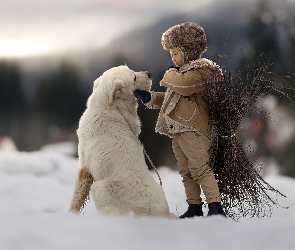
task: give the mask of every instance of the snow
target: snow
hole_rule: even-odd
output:
[[[188,219],[182,220],[173,220],[154,218],[139,218],[131,214],[121,217],[110,217],[99,213],[91,200],[85,212],[79,216],[67,213],[73,191],[76,174],[78,167],[78,160],[66,154],[62,154],[51,146],[35,152],[0,151],[0,250],[14,250],[18,249],[27,250],[50,250],[69,249],[132,250],[159,249],[164,250],[185,249],[218,249],[237,250],[250,249],[287,250],[295,249],[295,179],[277,175],[270,175],[265,178],[271,185],[287,195],[287,199],[281,199],[281,206],[291,206],[287,211],[281,208],[275,208],[272,218],[267,219],[243,219],[238,222],[220,216]],[[187,207],[181,179],[177,172],[167,167],[159,167],[158,170],[163,182],[163,187],[172,213],[179,214],[184,212]],[[158,178],[154,171],[150,171],[157,182]],[[70,150],[64,150],[60,152],[69,152]]]

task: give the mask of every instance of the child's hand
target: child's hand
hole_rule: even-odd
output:
[[[137,89],[135,91],[134,89],[134,93],[133,91],[135,97],[140,100],[144,103],[146,103],[150,101],[151,99],[151,93],[149,91]]]

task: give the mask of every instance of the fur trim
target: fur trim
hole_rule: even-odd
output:
[[[179,72],[183,72],[182,73],[186,72],[190,70],[197,69],[201,69],[206,67],[212,69],[216,70],[216,68],[220,69],[221,70],[219,65],[218,65],[214,62],[206,58],[201,58],[194,60],[189,62],[189,63],[183,65],[179,70]]]
[[[169,117],[169,116],[162,113],[160,113],[159,118],[158,118],[155,130],[156,132],[167,136],[171,138],[176,134],[181,132],[192,131],[198,131],[192,127],[187,126],[175,121]]]
[[[206,58],[200,58],[182,66],[179,71],[182,73],[184,73],[191,70],[202,69],[208,69],[211,71],[210,74],[203,74],[204,80],[205,78],[205,83],[215,83],[219,82],[223,80],[223,75],[222,70],[220,66],[214,62]]]
[[[176,106],[179,102],[181,95],[180,95],[169,89],[167,89],[166,94],[164,98],[163,104],[160,111],[158,119],[156,125],[155,131],[161,134],[166,135],[172,138],[174,135],[176,133],[188,131],[196,131],[196,129],[192,127],[187,126],[171,119],[168,115]]]
[[[161,111],[162,112],[165,114],[169,114],[175,107],[179,101],[181,97],[181,95],[169,89],[167,89],[166,95],[165,95],[162,108]],[[169,104],[168,102],[169,100]]]
[[[154,103],[156,103],[156,95],[154,91],[150,91],[151,93],[151,100],[147,103],[145,103],[145,106],[150,109],[159,109],[160,107]]]
[[[169,50],[173,48],[173,47],[177,47],[181,51],[183,55],[184,63],[186,64],[201,57],[203,53],[207,50],[208,46],[204,29],[199,25],[195,23],[191,22],[186,22],[174,26],[170,28],[165,32],[163,34],[161,40],[162,45],[165,50]]]

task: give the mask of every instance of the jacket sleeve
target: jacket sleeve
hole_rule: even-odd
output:
[[[204,74],[206,74],[206,72],[202,72],[205,70],[198,69],[194,69],[186,72],[179,72],[175,70],[168,70],[165,74],[163,78],[160,83],[160,85],[169,88],[179,94],[185,96],[189,96],[195,93],[199,93],[204,91],[206,88]]]
[[[148,108],[153,109],[160,109],[162,105],[164,100],[165,92],[157,92],[151,91],[151,100],[147,103],[145,104]]]

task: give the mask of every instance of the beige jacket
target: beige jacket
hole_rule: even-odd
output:
[[[198,131],[210,137],[212,129],[210,123],[208,106],[205,98],[206,84],[213,84],[221,80],[223,76],[220,67],[215,63],[205,58],[201,58],[182,66],[178,71],[172,68],[167,71],[160,83],[161,86],[167,87],[166,92],[152,92],[152,97],[150,102],[146,103],[147,108],[160,109],[160,111],[156,126],[156,132],[172,137],[177,133],[187,131]]]

